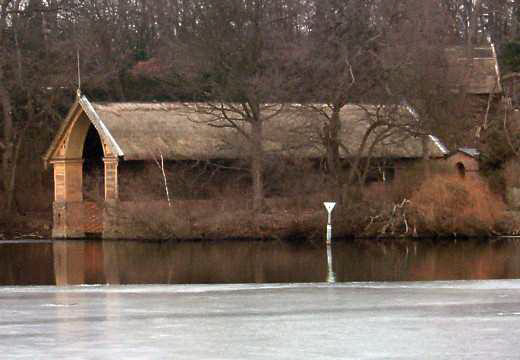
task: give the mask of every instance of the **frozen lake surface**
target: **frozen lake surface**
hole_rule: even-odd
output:
[[[271,285],[175,285],[44,287],[0,287],[0,352],[4,358],[144,359],[348,359],[423,359],[518,359],[520,355],[520,280],[494,280],[490,281],[452,281],[446,282]]]

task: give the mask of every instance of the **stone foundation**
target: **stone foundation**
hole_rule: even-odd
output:
[[[84,223],[84,202],[53,202],[53,223],[52,238],[85,238]]]
[[[52,237],[59,239],[84,238],[86,234],[100,234],[103,232],[102,211],[97,203],[93,202],[53,202],[53,222]]]
[[[103,239],[115,239],[124,237],[125,233],[120,231],[120,226],[119,205],[117,201],[106,201],[103,208]]]

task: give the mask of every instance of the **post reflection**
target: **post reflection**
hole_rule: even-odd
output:
[[[336,281],[336,275],[333,268],[332,246],[330,242],[327,242],[326,248],[327,254],[327,277],[326,281],[329,283],[335,283]]]

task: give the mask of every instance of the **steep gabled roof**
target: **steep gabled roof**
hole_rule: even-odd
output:
[[[106,142],[111,149],[113,153],[120,157],[124,157],[124,154],[120,147],[114,138],[105,124],[91,104],[85,96],[80,96],[79,102],[89,119],[96,129],[102,138],[104,138]]]
[[[123,156],[123,153],[115,140],[108,130],[106,126],[92,107],[92,105],[87,98],[78,92],[75,102],[73,103],[52,142],[43,157],[45,164],[55,157],[55,154],[59,145],[63,140],[74,121],[78,117],[83,113],[87,116],[90,121],[106,144],[110,147],[111,151],[118,156]]]

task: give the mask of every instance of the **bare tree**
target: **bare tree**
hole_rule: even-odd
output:
[[[339,175],[340,165],[339,159],[340,143],[338,136],[341,130],[341,124],[340,113],[345,105],[359,102],[367,92],[373,88],[376,78],[379,74],[373,68],[377,66],[371,53],[375,48],[376,41],[381,35],[373,22],[373,7],[377,1],[349,1],[327,0],[312,2],[312,15],[309,20],[309,30],[304,58],[300,63],[301,68],[299,77],[301,82],[296,82],[301,92],[300,100],[310,104],[309,109],[315,111],[317,118],[323,124],[321,134],[322,142],[326,149],[328,170],[338,185],[342,181]],[[313,105],[315,103],[326,104],[326,107]]]
[[[293,22],[295,16],[290,6],[280,9],[280,2],[272,0],[228,0],[216,2],[208,0],[203,0],[193,9],[194,25],[192,29],[185,29],[183,36],[175,44],[174,63],[195,95],[195,99],[204,100],[205,104],[196,106],[197,111],[204,116],[204,122],[209,126],[231,129],[239,134],[248,146],[247,155],[250,160],[250,170],[252,181],[253,207],[256,212],[262,210],[264,195],[264,123],[269,121],[282,110],[283,105],[274,105],[283,97],[285,64],[296,29]],[[287,0],[286,4],[295,3]]]

